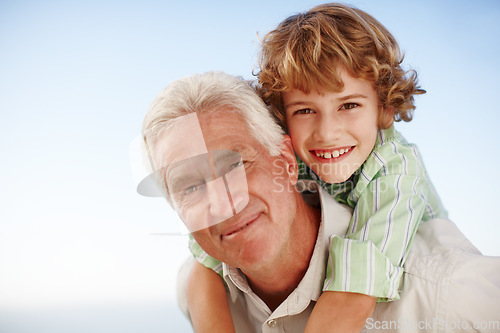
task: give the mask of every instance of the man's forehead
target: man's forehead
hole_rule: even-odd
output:
[[[239,134],[243,132],[248,132],[248,128],[241,116],[233,112],[211,112],[204,114],[191,113],[178,118],[175,122],[160,138],[158,145],[158,167],[164,167],[184,159],[207,153],[210,150],[231,150],[241,152],[248,150],[248,146]],[[250,132],[245,138],[249,139]]]
[[[202,132],[197,113],[191,113],[176,119],[164,133],[160,136],[156,152],[158,168],[162,168],[181,160],[206,153],[207,153],[206,143]]]

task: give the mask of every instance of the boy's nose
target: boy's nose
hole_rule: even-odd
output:
[[[343,126],[339,120],[332,117],[328,118],[322,117],[317,121],[313,135],[313,139],[318,142],[327,143],[332,143],[337,140],[341,137],[342,131]]]

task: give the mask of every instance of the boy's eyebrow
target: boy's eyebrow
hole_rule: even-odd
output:
[[[339,101],[345,101],[350,99],[361,98],[367,99],[368,97],[368,96],[361,94],[353,94],[344,96],[338,98]]]
[[[349,95],[343,96],[336,99],[340,102],[343,102],[347,100],[358,98],[368,99],[367,98],[369,97],[363,94],[351,94]],[[285,105],[284,107],[285,109],[291,106],[306,104],[308,104],[308,102],[307,101],[297,100],[299,101],[294,101]]]
[[[295,102],[289,103],[285,105],[284,106],[285,110],[286,109],[291,106],[300,105],[305,103],[301,101],[297,101]]]

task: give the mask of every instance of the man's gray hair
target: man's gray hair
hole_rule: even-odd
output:
[[[142,133],[147,143],[149,152],[154,154],[157,144],[163,133],[176,124],[176,119],[191,113],[217,112],[217,110],[234,111],[242,116],[254,137],[273,156],[279,155],[280,147],[284,133],[255,89],[249,82],[237,77],[221,72],[208,72],[201,74],[197,74],[174,81],[163,90],[153,101],[144,119]],[[155,156],[151,156],[155,160]]]

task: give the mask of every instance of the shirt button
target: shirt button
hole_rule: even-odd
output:
[[[275,327],[276,325],[276,321],[271,319],[272,320],[267,321],[268,326],[271,327]]]

